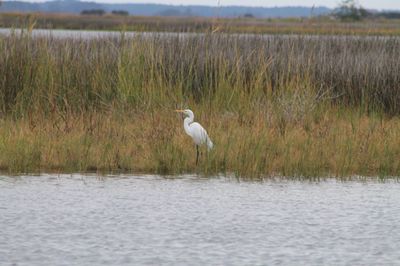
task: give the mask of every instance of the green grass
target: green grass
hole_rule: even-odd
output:
[[[59,172],[132,172],[170,174],[195,173],[206,175],[226,174],[249,178],[256,178],[279,175],[284,176],[309,177],[329,176],[344,177],[355,175],[376,176],[400,176],[400,122],[399,117],[400,42],[397,38],[311,37],[294,37],[276,36],[269,38],[211,34],[181,38],[161,36],[139,36],[132,39],[122,38],[80,39],[33,38],[28,34],[0,37],[0,116],[0,168],[11,173],[54,171]],[[204,149],[199,166],[195,166],[195,149],[191,140],[183,131],[182,118],[172,110],[189,107],[194,111],[196,118],[208,131],[216,147],[208,154]]]

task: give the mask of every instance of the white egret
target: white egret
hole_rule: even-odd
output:
[[[184,129],[187,135],[189,135],[193,140],[196,146],[196,165],[198,164],[199,150],[199,146],[205,143],[210,151],[213,147],[213,143],[208,135],[206,131],[199,123],[195,122],[193,122],[194,120],[194,114],[191,110],[187,109],[183,110],[176,110],[176,112],[178,112],[182,113],[186,116],[184,120]]]

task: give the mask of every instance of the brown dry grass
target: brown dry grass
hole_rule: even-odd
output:
[[[193,32],[202,33],[207,32],[244,33],[267,34],[311,34],[334,35],[365,35],[396,36],[400,35],[400,22],[397,20],[373,19],[360,22],[341,22],[324,17],[307,19],[295,18],[289,19],[223,18],[179,17],[161,17],[119,16],[111,15],[99,16],[64,14],[28,13],[4,13],[0,15],[0,27],[25,27],[34,20],[37,28],[50,29],[69,29],[130,31],[149,32]]]
[[[68,172],[85,171],[117,172],[121,171],[172,174],[193,172],[206,175],[233,174],[241,177],[254,178],[278,175],[307,177],[330,176],[347,177],[352,175],[385,176],[399,176],[400,141],[399,100],[399,41],[393,38],[314,38],[302,37],[290,38],[278,36],[268,39],[217,35],[195,36],[185,38],[161,36],[91,40],[75,39],[32,38],[29,34],[0,37],[0,73],[3,78],[0,83],[0,168],[13,173],[49,171]],[[198,120],[208,131],[215,144],[215,149],[207,155],[204,150],[200,165],[195,166],[195,150],[189,137],[184,134],[181,117],[172,112],[177,108],[192,108]]]
[[[189,137],[184,134],[181,118],[171,110],[160,109],[147,112],[134,112],[122,115],[118,113],[100,113],[91,115],[90,122],[87,115],[71,118],[70,126],[63,125],[54,126],[54,119],[39,119],[32,121],[23,119],[16,121],[3,120],[1,124],[0,137],[0,168],[12,173],[49,171],[62,172],[126,172],[172,174],[197,173],[206,175],[231,174],[245,178],[256,178],[279,175],[298,177],[316,177],[325,176],[348,177],[354,175],[377,176],[398,176],[400,171],[400,120],[355,115],[353,111],[337,116],[337,110],[328,107],[322,114],[312,114],[308,123],[290,124],[282,135],[280,118],[273,110],[267,109],[247,114],[245,118],[235,113],[213,111],[211,115],[199,106],[193,105],[199,121],[208,129],[216,148],[207,154],[204,148],[199,166],[195,166],[195,149]]]

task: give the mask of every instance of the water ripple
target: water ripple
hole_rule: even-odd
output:
[[[380,183],[374,182],[341,182],[333,181],[319,182],[237,182],[227,179],[203,180],[196,177],[169,179],[152,176],[128,176],[106,177],[71,175],[46,175],[37,177],[0,177],[0,265],[11,265],[231,265],[395,265],[400,263],[400,224],[400,185],[395,182]]]

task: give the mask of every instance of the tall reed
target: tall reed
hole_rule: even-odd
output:
[[[397,158],[400,154],[399,122],[400,40],[395,38],[280,36],[269,37],[241,35],[143,35],[128,39],[123,33],[119,38],[82,39],[61,39],[53,37],[33,37],[29,34],[15,34],[0,38],[0,109],[1,114],[0,147],[0,168],[13,172],[27,172],[47,170],[66,171],[130,171],[166,173],[184,173],[196,171],[206,174],[233,173],[239,176],[258,177],[267,175],[310,176],[328,175],[345,176],[356,174],[375,175],[398,175],[400,168]],[[182,131],[181,119],[171,111],[177,108],[190,107],[208,130],[216,145],[214,152],[203,153],[201,165],[195,168],[192,143]]]
[[[366,111],[382,111],[393,116],[400,113],[400,88],[400,40],[396,38],[322,37],[289,37],[285,36],[263,37],[229,35],[173,36],[163,35],[141,36],[131,39],[122,38],[85,40],[81,39],[32,38],[28,35],[3,37],[0,42],[0,74],[3,78],[0,84],[0,100],[2,114],[24,115],[28,110],[49,113],[56,108],[65,111],[81,112],[101,108],[114,102],[123,103],[130,107],[172,106],[190,101],[201,102],[223,109],[239,110],[251,103],[262,104],[267,97],[277,98],[288,90],[308,87],[332,97],[335,104],[358,107]]]

